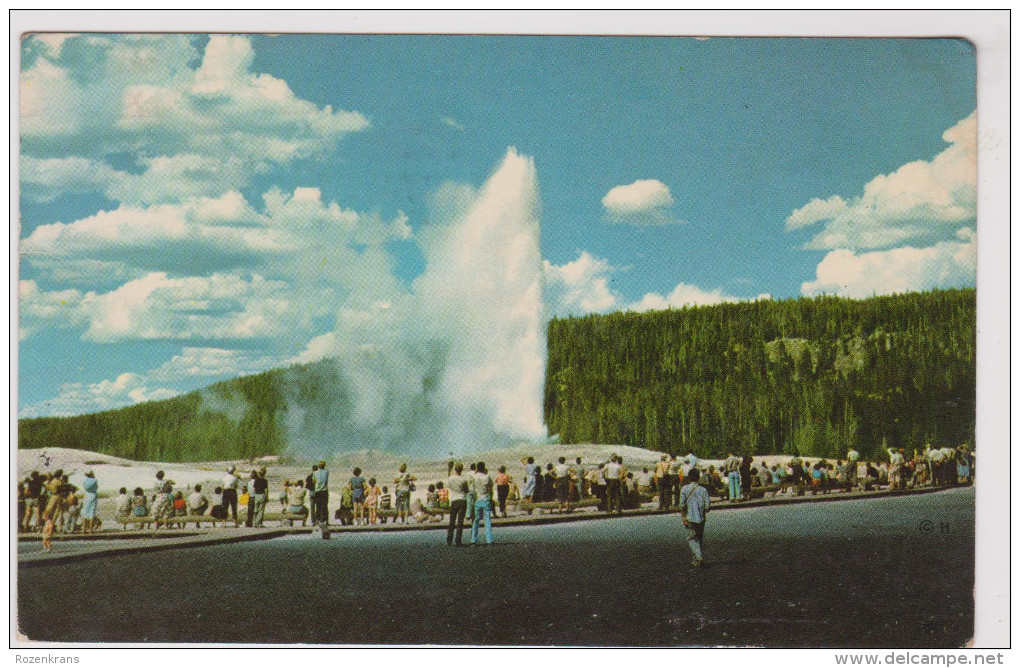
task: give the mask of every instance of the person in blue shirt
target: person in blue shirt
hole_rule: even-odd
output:
[[[319,461],[317,470],[312,474],[314,485],[313,493],[315,518],[314,516],[313,523],[318,524],[328,524],[329,519],[328,508],[329,493],[328,488],[329,475],[325,461]]]
[[[699,484],[700,472],[695,468],[689,472],[689,483],[682,487],[680,497],[680,512],[682,521],[688,532],[687,541],[693,555],[692,565],[699,568],[703,562],[703,543],[705,523],[710,504],[709,495],[706,489]]]

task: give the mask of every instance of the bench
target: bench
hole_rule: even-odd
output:
[[[193,522],[198,526],[202,523],[211,523],[215,529],[218,523],[224,524],[234,521],[229,519],[218,519],[208,515],[189,515],[185,516],[172,516],[159,521],[172,525],[178,525],[182,527]],[[146,528],[156,523],[156,519],[151,516],[138,517],[134,516],[118,517],[117,522],[122,525],[125,530],[130,526],[136,526],[142,528]],[[234,525],[239,526],[240,522]]]

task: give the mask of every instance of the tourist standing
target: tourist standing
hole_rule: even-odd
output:
[[[98,482],[95,477],[94,473],[91,469],[85,472],[85,479],[83,485],[84,496],[81,511],[83,533],[92,533],[94,530],[97,509],[98,495]]]
[[[397,515],[401,522],[407,523],[408,514],[410,513],[410,500],[413,482],[417,478],[407,472],[407,463],[401,463],[398,474],[394,480],[397,509]]]
[[[248,499],[245,526],[249,528],[253,527],[255,511],[255,482],[258,477],[258,470],[252,470],[249,479],[246,484],[246,490]]]
[[[473,546],[477,544],[480,522],[484,520],[486,543],[491,545],[493,541],[491,522],[491,515],[493,480],[486,470],[484,462],[477,462],[476,471],[472,479],[471,487],[475,497],[475,510],[472,522],[472,529],[471,542]]]
[[[316,516],[313,523],[318,524],[328,524],[329,520],[328,513],[329,491],[328,492],[329,475],[325,461],[320,461],[317,469],[313,474],[313,489],[314,505]]]
[[[703,545],[705,522],[710,506],[709,495],[706,489],[699,484],[700,472],[694,468],[689,474],[690,482],[681,488],[680,503],[680,511],[683,522],[688,531],[687,541],[693,556],[692,565],[699,567],[703,562]]]
[[[450,506],[449,524],[447,535],[447,545],[463,546],[462,539],[466,510],[468,490],[471,482],[463,474],[463,463],[458,462],[453,466],[453,471],[447,482],[447,486],[449,490]]]
[[[366,480],[361,475],[361,471],[360,467],[356,467],[353,471],[353,477],[348,481],[352,492],[352,497],[354,520],[355,525],[360,525],[364,523],[364,504]]]
[[[670,506],[677,506],[679,503],[681,480],[680,474],[682,463],[674,453],[670,458],[668,465],[668,474],[671,493]]]
[[[250,507],[254,506],[253,516],[253,527],[260,528],[264,526],[264,516],[265,510],[268,500],[268,482],[265,469],[261,469],[253,482],[251,495],[249,503]]]
[[[904,457],[902,448],[897,449],[891,448],[887,448],[890,459],[888,486],[889,490],[901,489],[902,472],[904,463]]]
[[[672,496],[669,474],[669,456],[663,453],[657,465],[654,476],[657,484],[659,496],[659,510],[667,509],[670,505]]]
[[[723,465],[724,469],[727,474],[729,499],[731,501],[737,501],[741,500],[741,484],[739,471],[742,460],[731,453],[729,453]]]
[[[315,474],[318,469],[318,465],[312,465],[310,474],[305,479],[305,489],[307,490],[308,508],[309,517],[314,525],[317,515],[315,507]]]
[[[533,457],[528,457],[524,468],[525,474],[525,479],[524,488],[522,491],[522,499],[529,501],[533,501],[536,488],[536,473],[538,469]]]
[[[510,487],[510,478],[507,473],[505,466],[500,466],[495,479],[500,515],[505,518],[506,516],[506,502],[509,495]]]
[[[229,466],[223,479],[222,492],[223,504],[225,511],[228,511],[235,524],[237,523],[238,491],[239,479],[235,474],[235,466]],[[225,512],[224,519],[227,517]]]
[[[569,507],[569,490],[571,474],[570,467],[566,463],[566,458],[562,456],[558,458],[558,464],[554,467],[555,479],[555,490],[558,509],[561,514],[567,511]]]
[[[618,462],[618,458],[614,453],[603,469],[603,474],[606,484],[607,511],[611,513],[615,510],[618,514],[622,514],[621,482],[620,480],[621,466]]]

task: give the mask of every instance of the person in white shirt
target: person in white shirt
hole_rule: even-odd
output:
[[[695,468],[689,474],[691,482],[681,488],[680,501],[680,513],[683,522],[688,531],[687,540],[693,556],[692,565],[699,567],[703,562],[703,544],[705,523],[710,505],[709,496],[707,490],[699,484],[700,472]]]
[[[618,457],[614,454],[604,468],[603,473],[606,483],[607,511],[612,513],[615,507],[617,514],[622,514],[621,481],[620,482],[621,465],[619,464]]]
[[[452,473],[446,483],[449,493],[449,523],[447,535],[447,546],[464,546],[462,541],[466,511],[468,490],[471,482],[463,473],[464,466],[462,462],[458,462],[454,465]]]
[[[572,473],[570,467],[566,462],[566,458],[562,456],[558,458],[558,464],[554,466],[556,497],[558,504],[558,509],[560,513],[566,512],[569,508],[569,486]]]
[[[224,507],[230,514],[232,520],[236,523],[237,519],[238,495],[239,478],[235,475],[235,466],[229,466],[223,480],[223,503]]]

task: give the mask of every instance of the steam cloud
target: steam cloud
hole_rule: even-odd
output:
[[[500,167],[478,191],[462,186],[446,186],[436,196],[434,219],[419,236],[426,268],[408,290],[383,296],[376,291],[352,296],[340,309],[335,330],[312,341],[299,361],[318,360],[314,365],[287,370],[285,388],[288,407],[283,418],[292,452],[315,457],[350,451],[371,449],[427,456],[442,456],[546,438],[542,407],[546,347],[542,297],[542,263],[539,245],[539,198],[534,161],[510,149]]]

